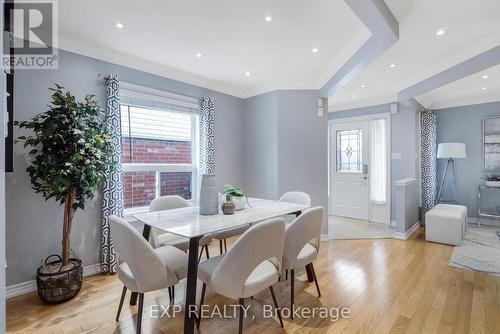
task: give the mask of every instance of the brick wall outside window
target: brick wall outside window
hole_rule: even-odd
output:
[[[122,158],[122,163],[191,163],[191,143],[189,142],[134,138],[122,138],[122,147],[123,151]],[[156,172],[152,171],[145,172],[130,172],[124,173],[124,192],[125,208],[147,206],[155,198],[156,192]],[[177,172],[175,173],[160,173],[160,195],[178,195],[191,200],[191,172]],[[132,139],[132,152],[130,152],[130,142]]]

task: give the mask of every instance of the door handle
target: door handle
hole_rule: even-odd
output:
[[[367,164],[363,164],[362,168],[363,172],[363,174],[368,174],[368,166]]]
[[[368,176],[363,176],[363,179],[366,180],[368,179]]]

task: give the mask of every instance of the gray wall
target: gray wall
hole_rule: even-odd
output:
[[[288,191],[304,191],[311,196],[313,205],[319,205],[325,207],[325,216],[322,233],[327,235],[328,229],[326,222],[328,206],[328,117],[317,118],[317,107],[319,95],[319,90],[281,90],[277,92],[279,100],[278,125],[278,192],[279,196]]]
[[[437,116],[437,137],[438,143],[443,142],[462,142],[466,144],[467,159],[456,159],[455,163],[457,178],[457,182],[458,198],[459,204],[466,205],[468,209],[468,215],[471,217],[477,217],[477,188],[479,183],[484,182],[480,177],[483,176],[482,133],[482,117],[500,115],[500,102],[494,102],[491,103],[465,106],[436,110]],[[441,181],[445,166],[446,161],[438,159],[438,185]],[[449,175],[445,187],[444,198],[448,198],[452,197],[450,179]]]
[[[395,209],[396,211],[394,196],[396,192],[394,181],[407,178],[417,178],[417,109],[410,106],[405,106],[400,104],[398,114],[391,114],[391,153],[401,153],[401,159],[391,159],[391,220],[395,220]],[[333,112],[329,113],[329,120],[351,117],[356,117],[376,114],[381,113],[390,113],[390,104],[379,105]],[[405,232],[403,227],[397,225],[398,231]]]
[[[215,99],[216,111],[216,169],[220,190],[224,183],[240,183],[243,175],[243,153],[242,124],[243,100],[230,96],[187,84],[61,50],[59,54],[59,70],[41,70],[17,71],[15,79],[15,120],[26,120],[38,113],[46,111],[50,96],[47,87],[53,82],[65,85],[80,97],[87,93],[95,94],[99,102],[104,106],[105,92],[102,80],[97,78],[98,73],[117,73],[120,80],[195,97],[210,96]],[[51,200],[45,202],[43,198],[31,190],[29,179],[25,169],[27,165],[26,152],[19,143],[14,149],[14,172],[6,175],[7,200],[6,237],[7,256],[9,267],[7,273],[7,284],[10,285],[34,279],[36,269],[41,259],[52,253],[60,253],[63,208]],[[85,265],[98,263],[99,253],[101,200],[98,195],[93,201],[88,203],[85,211],[78,211],[75,216],[72,233],[72,248],[78,252]],[[15,130],[14,136],[21,136],[21,131]]]
[[[314,205],[328,207],[327,180],[327,118],[316,118],[317,100],[320,92],[316,90],[280,90],[245,99],[244,128],[245,166],[244,187],[250,196],[260,196],[277,200],[284,192],[296,190],[304,191],[310,194]],[[324,235],[328,232],[326,223],[323,227]]]
[[[248,196],[274,199],[278,198],[278,98],[277,91],[249,98],[244,101],[243,125],[244,165],[243,186]]]

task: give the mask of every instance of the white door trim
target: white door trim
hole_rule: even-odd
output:
[[[380,119],[386,119],[386,136],[387,140],[386,147],[386,161],[387,171],[386,182],[387,194],[386,217],[387,217],[385,223],[389,228],[391,224],[392,189],[391,188],[392,183],[391,178],[391,155],[392,151],[391,134],[391,113],[379,113],[360,116],[346,117],[335,119],[329,119],[328,122],[328,216],[330,216],[331,210],[331,157],[331,147],[330,147],[332,132],[332,125],[360,121],[366,121]],[[328,235],[331,240],[332,238],[331,225],[328,221]]]

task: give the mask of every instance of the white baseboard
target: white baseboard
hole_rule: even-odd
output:
[[[406,240],[410,238],[413,233],[417,230],[420,225],[420,221],[417,221],[413,226],[404,233],[400,232],[394,232],[394,238],[402,240]]]
[[[35,291],[36,291],[36,280],[28,281],[12,285],[6,287],[6,297],[7,299]],[[83,276],[85,277],[94,275],[100,273],[100,264],[94,264],[87,266],[83,267]]]
[[[329,234],[321,234],[320,239],[320,241],[329,241],[330,239]]]
[[[479,219],[475,217],[467,217],[467,220],[468,224],[476,224],[476,226],[479,220],[480,220],[480,225],[489,226],[500,227],[500,221],[491,219],[483,219]]]

